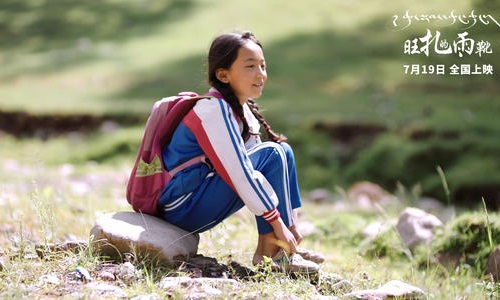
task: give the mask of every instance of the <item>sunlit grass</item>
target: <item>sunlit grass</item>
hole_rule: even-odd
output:
[[[129,166],[115,166],[92,164],[76,166],[45,166],[36,160],[32,165],[11,163],[11,168],[17,167],[16,176],[4,177],[0,198],[2,202],[0,214],[3,223],[0,235],[0,247],[12,255],[16,249],[24,249],[29,253],[37,245],[73,238],[86,240],[96,218],[100,213],[130,209],[124,198],[124,184]],[[404,197],[399,205],[386,207],[384,211],[355,209],[340,210],[331,202],[320,204],[309,203],[305,197],[302,219],[316,225],[320,232],[306,237],[302,246],[324,253],[326,260],[321,269],[322,274],[337,274],[352,283],[355,289],[374,289],[391,280],[400,280],[422,288],[430,299],[454,299],[466,296],[474,299],[484,297],[489,293],[496,296],[492,286],[490,293],[485,289],[489,279],[478,278],[464,265],[452,270],[434,265],[419,268],[410,256],[397,256],[391,255],[376,257],[366,256],[367,245],[359,234],[369,223],[395,219],[401,208],[405,206]],[[257,240],[257,234],[254,217],[244,209],[212,230],[201,234],[199,253],[216,259],[221,263],[227,264],[233,260],[250,267]],[[61,279],[78,265],[83,265],[92,271],[100,261],[86,252],[78,254],[62,253],[54,255],[50,261],[20,257],[7,262],[8,271],[0,273],[3,278],[2,285],[9,295],[32,295],[28,286],[40,286],[42,275],[51,275]],[[261,295],[272,295],[268,287],[284,295],[308,298],[316,293],[306,280],[295,281],[274,275],[266,280],[266,284],[247,282],[241,290],[232,292],[242,296],[254,293]],[[125,290],[134,295],[153,291],[163,293],[156,287],[146,285],[144,279],[134,284],[128,284]],[[161,278],[160,269],[150,269],[152,278]],[[400,245],[387,251],[404,250],[404,245]],[[44,293],[44,289],[38,289],[38,293]],[[47,295],[56,292],[47,290]],[[336,195],[335,201],[342,201]],[[11,272],[15,267],[19,272]],[[479,219],[485,218],[478,214]]]
[[[477,3],[472,1],[459,3],[426,1],[411,4],[386,1],[374,3],[315,0],[311,2],[256,2],[246,6],[240,1],[223,2],[195,1],[142,1],[124,4],[103,23],[95,23],[95,31],[84,32],[102,12],[92,9],[96,3],[79,4],[66,11],[60,9],[68,6],[66,2],[46,4],[60,12],[68,27],[64,32],[40,31],[41,36],[32,36],[22,30],[37,19],[31,12],[21,13],[10,28],[25,36],[26,41],[16,40],[17,48],[1,47],[0,60],[4,64],[0,72],[0,110],[20,110],[49,114],[57,113],[130,114],[145,118],[155,100],[187,89],[202,93],[207,89],[205,56],[211,40],[220,33],[235,29],[252,29],[263,42],[268,66],[269,79],[260,103],[267,117],[277,130],[289,136],[291,143],[304,145],[297,148],[298,165],[307,176],[299,175],[307,188],[320,187],[328,177],[336,184],[345,184],[343,160],[357,161],[359,155],[354,150],[340,158],[337,141],[321,142],[327,135],[313,139],[315,122],[325,122],[333,127],[343,123],[380,126],[388,130],[401,144],[406,136],[422,132],[449,132],[459,135],[478,135],[473,147],[480,147],[500,130],[495,114],[498,109],[498,80],[495,76],[471,77],[412,77],[404,74],[403,65],[411,63],[457,63],[457,58],[411,57],[403,54],[403,40],[423,35],[428,24],[422,23],[400,31],[393,30],[390,23],[394,14],[415,13],[468,13]],[[96,160],[103,163],[115,154],[131,155],[142,134],[138,130],[133,132],[90,135],[65,142],[63,138],[44,143],[39,155],[41,160],[48,162]],[[497,42],[492,39],[491,26],[486,30],[474,29],[474,38],[490,40],[495,50]],[[467,169],[456,160],[457,175]],[[40,17],[46,26],[59,21]],[[115,3],[106,1],[99,4],[105,7],[114,7]],[[463,163],[473,165],[485,165],[484,161]],[[381,182],[394,181],[399,178],[382,178]],[[70,151],[72,145],[77,145],[80,151]],[[35,2],[26,2],[29,7],[39,5]],[[435,166],[430,167],[427,174],[434,172]],[[491,63],[495,63],[496,57],[490,55]],[[424,183],[433,179],[419,178]],[[322,167],[327,160],[329,168]]]
[[[287,70],[292,68],[298,72],[287,72],[288,82],[281,86],[277,80],[280,97],[277,101],[282,102],[295,93],[294,82],[311,83],[300,87],[301,96],[308,95],[323,103],[330,102],[318,87],[307,78],[309,72],[328,74],[327,68],[331,67],[332,76],[326,80],[334,85],[340,81],[340,88],[346,91],[340,97],[356,102],[349,92],[367,85],[364,81],[378,78],[374,83],[383,89],[392,89],[403,81],[399,75],[403,56],[400,49],[404,33],[390,32],[383,24],[391,21],[393,14],[401,14],[409,8],[407,4],[388,1],[374,3],[331,1],[316,1],[305,3],[292,3],[281,1],[271,3],[259,2],[247,6],[242,10],[242,1],[220,2],[192,1],[185,18],[166,19],[150,29],[123,40],[122,35],[132,34],[125,28],[116,28],[117,32],[105,40],[84,36],[70,36],[64,45],[31,53],[22,50],[0,52],[0,60],[5,63],[0,75],[4,79],[0,85],[0,106],[6,109],[17,109],[44,112],[62,111],[70,113],[74,111],[103,112],[122,111],[127,102],[117,96],[131,84],[151,74],[165,80],[164,92],[172,93],[179,89],[193,89],[204,92],[204,57],[210,42],[217,34],[233,29],[251,29],[260,37],[266,48],[274,48],[284,40],[296,40],[293,47],[279,47],[269,57],[270,72],[272,76],[272,66],[285,62]],[[358,53],[353,62],[347,64],[349,69],[341,75],[335,71],[336,65],[315,54],[318,44],[311,47],[308,41],[301,38],[322,31],[342,35],[358,36],[358,41],[367,46],[357,49],[356,40],[331,44],[332,50],[339,47],[349,49],[333,59],[345,60],[350,50]],[[411,12],[460,11],[467,9],[466,1],[461,4],[427,1],[412,5]],[[167,68],[177,62],[196,57],[197,63],[184,72],[191,75],[175,86],[168,82],[168,78],[175,78],[179,70]],[[301,61],[286,61],[290,51],[296,51],[301,45],[306,47],[309,57],[318,59],[317,65],[303,65]],[[371,57],[370,46],[384,44],[383,39],[390,44],[389,54],[395,51],[400,54],[387,56],[379,62]],[[364,32],[372,21],[379,22],[369,36]],[[148,103],[153,100],[142,95],[128,99]],[[148,106],[136,105],[132,109],[138,112]],[[356,68],[356,61],[363,57],[367,60]],[[154,12],[154,2],[146,6],[150,12]],[[274,83],[270,75],[270,87]],[[334,106],[327,111],[335,112]],[[317,84],[328,84],[318,80]],[[217,18],[222,13],[225,18]],[[299,64],[299,70],[293,64]]]
[[[322,136],[311,137],[310,126],[319,119],[333,124],[345,122],[383,125],[392,133],[378,141],[379,152],[372,154],[367,150],[365,158],[395,149],[395,153],[438,146],[463,152],[463,159],[443,168],[451,189],[472,174],[474,183],[497,182],[498,122],[498,77],[465,78],[414,78],[403,75],[403,64],[414,61],[402,54],[403,41],[414,35],[423,35],[425,26],[398,33],[387,28],[393,14],[403,14],[407,9],[414,13],[432,13],[469,12],[473,1],[456,2],[428,0],[410,3],[385,0],[371,3],[364,1],[252,1],[172,1],[131,1],[119,4],[131,10],[120,16],[116,12],[103,22],[97,23],[95,32],[83,32],[77,27],[68,28],[79,34],[69,35],[63,31],[53,31],[52,36],[38,36],[19,30],[36,16],[33,11],[14,20],[12,26],[21,33],[19,47],[9,48],[7,42],[0,47],[0,110],[19,110],[37,113],[88,113],[98,115],[109,113],[135,114],[145,118],[154,100],[181,90],[205,91],[205,56],[211,40],[220,33],[236,29],[252,29],[263,42],[269,69],[269,81],[260,103],[266,115],[278,129],[288,135],[297,152],[301,183],[310,188],[319,185],[331,189],[344,182],[348,170],[338,162],[336,146]],[[31,138],[17,139],[8,135],[0,135],[0,254],[50,241],[60,241],[70,237],[85,239],[99,213],[130,209],[125,199],[125,184],[142,132],[142,124],[110,132],[98,130],[91,134],[76,133],[51,138],[47,141]],[[385,257],[368,258],[358,232],[371,222],[397,216],[397,209],[384,214],[355,211],[340,212],[330,206],[305,203],[306,218],[327,232],[306,238],[303,245],[324,253],[327,259],[321,270],[326,273],[337,273],[352,282],[356,289],[374,288],[394,278],[421,287],[430,299],[482,299],[498,297],[498,287],[487,279],[473,276],[466,265],[450,270],[434,266],[419,269],[410,258],[395,261]],[[243,212],[201,236],[200,253],[215,257],[224,264],[230,259],[249,265],[258,239],[253,217]],[[76,256],[63,255],[53,261],[19,260],[8,261],[9,271],[0,273],[0,290],[8,289],[8,296],[27,297],[29,286],[37,286],[40,275],[71,271],[83,258],[91,268],[95,262],[87,254]],[[310,290],[305,281],[296,282],[273,278],[268,284],[249,283],[239,296],[255,293],[272,297],[267,288],[284,288],[286,295],[309,296]],[[101,13],[91,6],[115,1],[86,1],[92,5],[73,8],[71,22],[81,21],[83,27]],[[405,138],[413,133],[427,130],[436,131],[438,137],[430,141],[410,142]],[[127,288],[134,295],[159,290],[140,284]],[[442,190],[438,175],[415,179]],[[438,136],[441,131],[462,133],[456,140],[444,141]],[[414,171],[402,167],[382,171],[410,174]],[[376,171],[391,165],[374,159]],[[416,57],[415,62],[437,62]],[[161,10],[171,4],[174,13]],[[125,20],[128,13],[138,18]],[[436,173],[434,163],[428,173]],[[394,156],[392,161],[409,157]],[[43,2],[28,1],[32,6]],[[493,64],[499,56],[491,56]],[[492,41],[495,52],[498,42]],[[139,21],[150,24],[142,27]]]

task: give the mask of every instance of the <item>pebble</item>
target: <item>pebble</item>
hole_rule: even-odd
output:
[[[57,277],[53,275],[49,275],[47,274],[40,277],[40,280],[45,283],[55,285],[59,285],[60,283],[60,279]]]
[[[88,290],[91,290],[92,294],[90,298],[94,298],[97,299],[104,295],[113,297],[118,298],[126,298],[127,294],[119,287],[112,285],[104,283],[94,282],[92,282],[86,285],[86,286]]]
[[[116,279],[115,275],[112,273],[108,271],[103,271],[98,273],[98,277],[102,279],[102,280],[109,281],[115,281]]]

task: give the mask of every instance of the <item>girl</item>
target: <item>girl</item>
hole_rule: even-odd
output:
[[[275,134],[259,112],[253,99],[260,97],[267,78],[266,65],[261,44],[250,31],[242,34],[223,34],[214,40],[208,53],[208,78],[211,88],[208,94],[214,97],[199,100],[175,131],[171,141],[163,150],[164,161],[167,170],[171,170],[194,157],[205,155],[206,161],[188,167],[177,173],[163,190],[159,202],[160,209],[165,212],[165,220],[190,232],[203,232],[215,226],[244,206],[255,214],[259,234],[257,247],[253,259],[255,265],[262,262],[264,256],[271,257],[287,271],[313,273],[318,271],[318,265],[296,254],[302,237],[296,229],[297,210],[301,205],[293,153],[283,136]],[[265,129],[271,142],[261,142],[259,134],[261,124]],[[301,251],[305,255],[312,254],[307,251]]]

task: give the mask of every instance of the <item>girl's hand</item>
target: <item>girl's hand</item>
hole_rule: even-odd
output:
[[[270,223],[274,230],[274,232],[278,240],[278,246],[284,249],[287,253],[292,254],[296,252],[298,243],[296,239],[294,234],[287,228],[280,216],[277,220]]]
[[[299,213],[298,208],[292,210],[293,215],[294,225],[290,226],[289,228],[292,233],[297,241],[297,244],[300,244],[303,238],[302,234],[297,230],[298,218]]]
[[[297,242],[297,244],[300,244],[303,238],[302,234],[298,231],[296,226],[295,224],[289,227],[290,232],[291,231],[295,238]]]

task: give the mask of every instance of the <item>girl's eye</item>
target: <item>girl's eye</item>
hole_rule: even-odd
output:
[[[251,69],[253,69],[257,67],[257,66],[257,65],[250,65],[246,66],[246,68]],[[266,70],[266,64],[261,64],[263,65],[259,65],[258,66],[260,68],[263,70]]]

